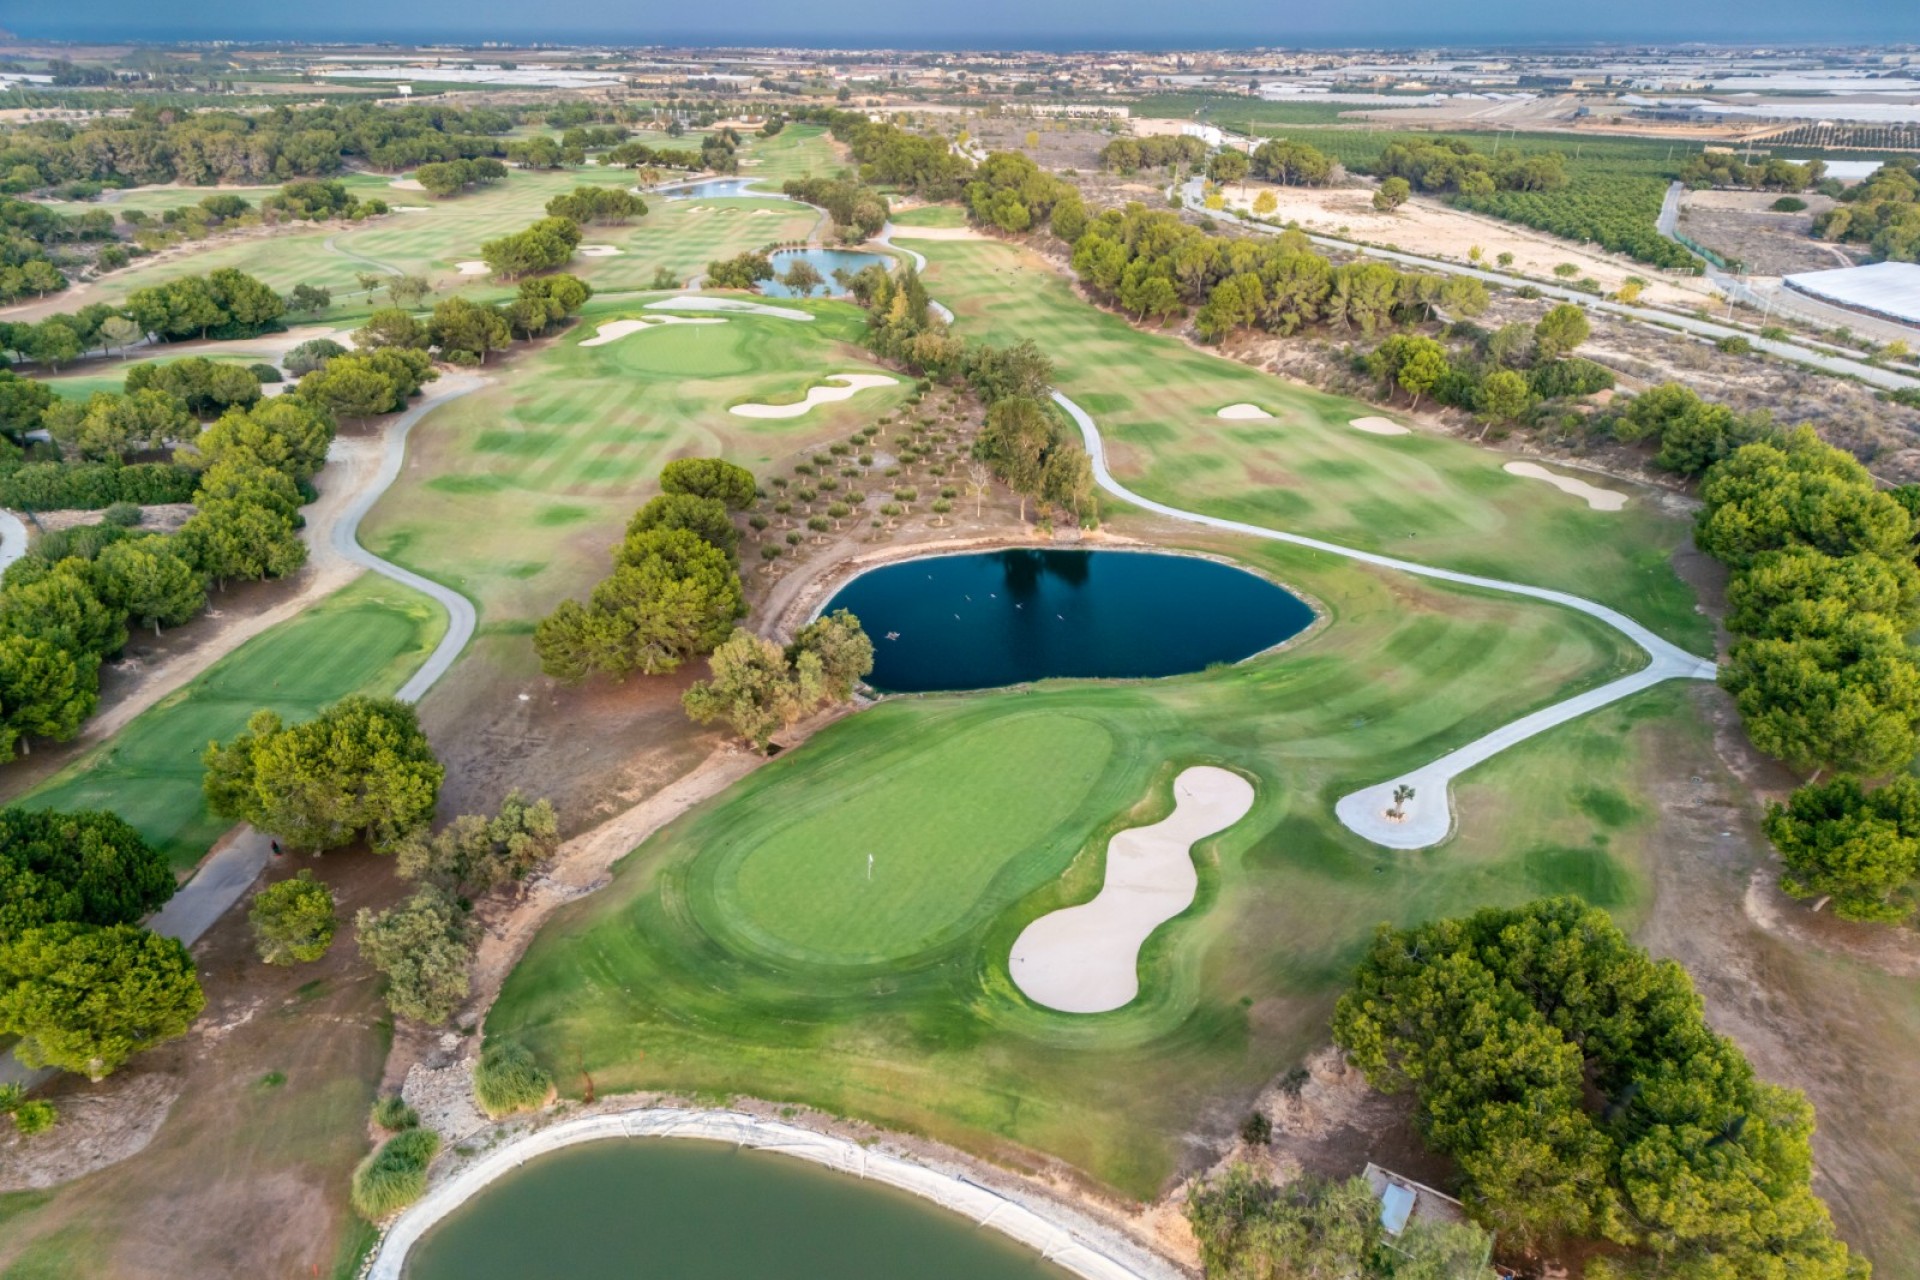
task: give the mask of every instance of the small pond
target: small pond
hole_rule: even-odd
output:
[[[870,684],[885,692],[917,692],[990,688],[1055,677],[1098,678],[1158,677],[1198,671],[1214,663],[1239,661],[1282,642],[1309,626],[1314,616],[1308,604],[1264,578],[1230,565],[1191,556],[1139,552],[1020,549],[995,552],[919,558],[872,570],[852,580],[829,601],[825,610],[849,609],[860,619],[876,650]]]
[[[845,293],[833,277],[836,270],[843,270],[852,275],[867,266],[876,264],[891,270],[894,265],[893,258],[876,253],[835,249],[809,248],[796,250],[782,250],[771,255],[771,263],[777,275],[783,275],[795,261],[807,261],[818,271],[826,283],[825,288],[814,290],[814,296]],[[760,282],[759,290],[764,295],[774,297],[790,297],[799,296],[797,291],[788,288],[777,279]]]
[[[587,1143],[539,1157],[484,1190],[431,1230],[409,1254],[406,1280],[520,1280],[556,1276],[582,1280],[895,1280],[1066,1280],[1066,1274],[999,1234],[898,1191],[780,1156],[700,1141],[614,1140]]]
[[[659,192],[668,200],[728,198],[785,198],[777,187],[755,190],[762,180],[754,177],[740,178],[718,178],[705,180]]]

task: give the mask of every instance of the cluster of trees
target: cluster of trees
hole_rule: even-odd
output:
[[[650,675],[671,672],[688,659],[713,652],[726,638],[746,609],[735,555],[739,538],[731,515],[752,506],[758,491],[750,471],[717,458],[676,459],[661,471],[662,493],[634,514],[623,541],[613,549],[614,572],[596,586],[587,602],[565,600],[536,627],[534,642],[546,674],[575,683],[597,672],[619,679],[635,672]]]
[[[1416,1219],[1389,1241],[1382,1226],[1380,1207],[1364,1177],[1333,1181],[1306,1174],[1278,1187],[1245,1163],[1234,1163],[1221,1177],[1196,1183],[1189,1192],[1186,1213],[1198,1244],[1204,1275],[1221,1280],[1489,1280],[1490,1236],[1471,1224]]]
[[[355,918],[355,937],[362,956],[388,978],[387,1001],[395,1014],[431,1024],[443,1023],[467,996],[474,931],[469,917],[475,897],[519,880],[557,850],[560,830],[552,805],[511,792],[494,815],[463,815],[436,833],[430,828],[445,772],[408,703],[355,696],[333,705],[308,722],[288,726],[271,710],[256,711],[240,735],[206,749],[204,791],[213,813],[273,833],[293,847],[319,852],[363,841],[376,853],[395,855],[398,874],[419,886],[408,898],[385,912],[362,909]],[[269,887],[254,897],[250,917],[263,959],[273,963],[304,963],[324,954],[337,929],[332,895],[303,874]]]
[[[581,240],[581,226],[570,217],[550,216],[538,220],[526,229],[483,244],[479,253],[495,276],[510,281],[532,273],[551,270],[567,264]]]
[[[1920,581],[1912,561],[1913,520],[1898,498],[1878,490],[1865,468],[1852,456],[1819,440],[1811,427],[1803,426],[1771,440],[1745,445],[1708,471],[1702,483],[1695,542],[1730,568],[1728,627],[1738,637],[1720,677],[1740,708],[1756,746],[1800,769],[1872,777],[1903,769],[1920,750],[1920,667],[1905,639],[1920,614]]]
[[[204,276],[185,276],[130,292],[123,311],[144,332],[164,340],[246,338],[281,329],[280,318],[286,311],[286,301],[265,283],[234,268],[218,268]]]
[[[956,339],[932,313],[924,287],[911,265],[894,276],[872,265],[850,279],[850,291],[868,312],[867,344],[876,352],[937,380],[967,383],[987,408],[986,422],[975,444],[975,457],[1019,496],[1023,521],[1029,499],[1045,504],[1057,515],[1079,523],[1095,517],[1091,464],[1077,435],[1065,428],[1048,404],[1054,369],[1048,357],[1030,340],[1004,347]]]
[[[1666,188],[1664,181],[1620,175],[1583,172],[1563,190],[1502,190],[1484,193],[1463,192],[1451,198],[1458,207],[1530,226],[1576,242],[1592,241],[1605,248],[1666,269],[1694,271],[1698,265],[1686,249],[1658,232],[1657,221]]]
[[[615,225],[646,215],[647,207],[640,197],[622,187],[582,185],[549,200],[544,209],[550,217],[564,218],[583,226],[590,224]]]
[[[870,121],[863,113],[823,108],[798,114],[798,118],[826,124],[832,137],[847,145],[860,170],[861,181],[873,186],[885,186],[929,200],[943,200],[958,197],[973,166],[969,160],[953,151],[944,139],[913,133],[890,124]]]
[[[426,382],[438,378],[427,351],[398,345],[336,355],[301,377],[294,392],[297,399],[320,407],[336,418],[360,421],[404,408],[406,403]]]
[[[187,622],[205,607],[207,583],[285,575],[304,563],[305,549],[296,534],[302,484],[319,464],[334,433],[330,415],[295,396],[230,410],[203,432],[181,404],[163,391],[147,390],[120,397],[96,395],[83,424],[83,442],[103,451],[180,442],[182,468],[199,476],[192,495],[198,510],[175,535],[150,535],[109,523],[85,539],[47,540],[10,566],[0,587],[0,751],[10,754],[34,737],[70,738],[97,706],[99,665],[126,645],[128,621],[158,629]]]
[[[1073,185],[1040,169],[1030,158],[1020,153],[996,152],[989,155],[966,186],[965,197],[969,215],[977,224],[1011,234],[1019,234],[1045,224],[1060,238],[1070,243],[1086,230],[1087,216],[1079,191]]]
[[[1448,138],[1427,139],[1407,137],[1388,144],[1372,168],[1381,177],[1398,176],[1421,191],[1479,196],[1501,190],[1524,191],[1556,191],[1568,186],[1565,157],[1555,152],[1523,152],[1512,148],[1490,155],[1477,151],[1464,140]]]
[[[1206,143],[1198,137],[1182,135],[1159,135],[1143,137],[1118,137],[1107,143],[1100,152],[1100,163],[1106,171],[1122,174],[1132,174],[1143,168],[1164,168],[1170,172],[1180,166],[1197,166],[1205,161],[1208,149]]]
[[[1391,334],[1364,361],[1385,394],[1407,393],[1417,408],[1422,397],[1477,413],[1484,423],[1482,435],[1494,425],[1522,421],[1541,402],[1588,395],[1613,386],[1613,374],[1597,363],[1571,356],[1572,351],[1590,334],[1585,312],[1573,304],[1559,304],[1532,325],[1516,321],[1491,333],[1458,323],[1452,331],[1473,334],[1477,340],[1454,352],[1438,339],[1412,334]]]
[[[1775,438],[1779,432],[1767,410],[1737,412],[1723,404],[1707,401],[1680,383],[1666,383],[1632,398],[1607,424],[1616,438],[1627,441],[1647,441],[1656,446],[1655,465],[1684,476],[1697,477],[1747,444]]]
[[[618,144],[602,156],[602,164],[633,169],[664,169],[684,171],[698,171],[706,167],[706,159],[702,152],[688,148],[659,148],[635,141]]]
[[[1864,182],[1841,193],[1841,204],[1814,219],[1814,234],[1830,240],[1868,244],[1879,260],[1920,261],[1920,159],[1905,155],[1888,161]]]
[[[267,221],[324,221],[342,219],[358,222],[391,211],[385,201],[377,197],[361,199],[351,194],[341,181],[305,179],[292,181],[262,202],[262,212]]]
[[[85,121],[35,121],[0,136],[0,174],[32,169],[39,186],[89,180],[113,185],[261,183],[336,173],[350,157],[382,170],[397,171],[430,162],[504,153],[503,137],[515,123],[510,113],[486,108],[463,110],[440,104],[421,104],[395,108],[364,102],[341,106],[273,107],[259,112],[217,111],[176,112],[141,105],[125,116],[90,115]]]
[[[1711,1030],[1686,971],[1637,949],[1604,912],[1565,896],[1402,930],[1382,927],[1334,1015],[1334,1038],[1378,1090],[1414,1093],[1418,1126],[1428,1144],[1456,1162],[1473,1217],[1519,1248],[1598,1239],[1614,1247],[1588,1265],[1588,1275],[1856,1280],[1868,1269],[1835,1235],[1828,1211],[1811,1190],[1813,1112],[1800,1092],[1760,1081],[1736,1046]]]
[[[706,271],[706,285],[711,288],[753,290],[760,281],[776,278],[769,254],[757,251],[747,251],[729,259],[709,261]]]
[[[1737,154],[1701,152],[1692,156],[1680,172],[1680,179],[1692,188],[1736,188],[1797,193],[1815,186],[1825,177],[1826,164],[1817,159],[1801,163],[1779,158],[1770,158],[1755,164],[1744,163]]]
[[[176,881],[164,857],[118,816],[105,812],[62,812],[0,809],[0,1034],[20,1037],[14,1051],[27,1066],[49,1066],[101,1079],[125,1063],[133,1054],[184,1033],[205,1003],[191,960],[182,944],[139,927],[139,922],[173,896]]]
[[[42,297],[65,288],[69,281],[49,255],[48,246],[75,241],[112,239],[114,223],[112,213],[94,209],[80,215],[63,215],[35,202],[0,196],[0,303],[12,302],[25,297]]]
[[[723,719],[742,739],[764,752],[774,733],[791,726],[821,706],[849,702],[860,680],[872,670],[874,648],[855,615],[844,609],[806,625],[786,647],[739,627],[709,655],[711,678],[692,685],[683,696],[683,706],[692,720],[702,725]]]
[[[1249,159],[1249,169],[1252,177],[1282,185],[1328,186],[1341,175],[1333,158],[1307,143],[1276,138],[1262,143],[1254,149]]]
[[[505,181],[509,171],[499,160],[488,157],[424,163],[414,171],[413,177],[429,193],[440,198],[446,198],[477,187]]]
[[[1395,322],[1431,319],[1436,306],[1459,318],[1481,314],[1489,302],[1483,284],[1466,277],[1404,273],[1378,261],[1364,260],[1338,266],[1310,249],[1304,235],[1294,230],[1260,240],[1211,235],[1166,212],[1152,212],[1136,202],[1121,210],[1104,210],[1075,242],[1071,265],[1091,293],[1142,319],[1167,319],[1198,307],[1194,324],[1203,337],[1212,340],[1249,326],[1287,335],[1318,324],[1356,328],[1368,336]]]
[[[883,194],[859,181],[842,178],[818,178],[809,176],[785,181],[782,192],[790,198],[825,209],[833,221],[838,237],[849,243],[858,243],[878,234],[885,226],[890,210],[887,199]]]

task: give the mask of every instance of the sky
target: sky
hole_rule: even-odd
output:
[[[0,26],[28,37],[86,40],[253,39],[447,41],[503,40],[643,44],[800,44],[816,46],[1082,49],[1348,45],[1394,47],[1440,44],[1642,41],[1920,43],[1920,4],[1913,0],[1696,0],[1613,0],[1599,5],[1557,0],[1207,0],[1203,5],[1151,0],[817,0],[729,0],[717,6],[692,6],[647,0],[340,0],[298,5],[247,0],[194,0],[184,5],[155,4],[150,0],[0,0]]]

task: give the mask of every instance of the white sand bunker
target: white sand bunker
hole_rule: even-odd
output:
[[[1410,434],[1409,429],[1384,417],[1368,416],[1351,420],[1349,424],[1352,428],[1371,434],[1392,436]]]
[[[427,189],[417,179],[407,178],[397,178],[390,181],[390,186],[395,189],[413,191],[423,191]]]
[[[613,245],[599,244],[591,244],[587,245],[580,245],[576,251],[581,255],[587,257],[606,257],[622,255],[625,251]]]
[[[1194,843],[1232,827],[1250,811],[1256,795],[1251,782],[1234,772],[1213,766],[1193,766],[1181,772],[1174,781],[1175,809],[1158,823],[1117,833],[1109,842],[1104,885],[1093,901],[1052,912],[1030,923],[1015,942],[1009,960],[1012,979],[1029,998],[1046,1007],[1069,1013],[1099,1013],[1121,1008],[1138,996],[1138,950],[1157,928],[1192,904],[1198,881],[1189,850]]]
[[[594,337],[582,341],[579,345],[583,347],[594,347],[608,344],[632,333],[664,325],[680,324],[695,325],[712,325],[728,323],[724,317],[696,317],[665,316],[649,319],[625,319],[608,322],[598,326]]]
[[[1226,406],[1218,410],[1216,416],[1221,419],[1240,420],[1271,419],[1272,415],[1258,405],[1243,402]]]
[[[473,260],[458,262],[455,267],[460,275],[480,275],[489,273],[488,264],[483,261]]]
[[[647,310],[727,311],[809,322],[814,318],[811,313],[795,308],[775,306],[731,297],[692,295],[682,295],[646,304]]]
[[[732,406],[730,412],[739,416],[760,419],[788,418],[801,416],[817,405],[849,399],[860,390],[895,384],[898,380],[891,376],[872,374],[836,374],[827,376],[826,382],[841,384],[836,386],[816,386],[808,390],[803,400],[783,405],[747,404]]]
[[[1529,462],[1511,462],[1502,469],[1513,475],[1545,481],[1563,492],[1584,499],[1591,509],[1613,512],[1622,509],[1628,501],[1627,494],[1593,485],[1577,478],[1554,473],[1539,465]]]

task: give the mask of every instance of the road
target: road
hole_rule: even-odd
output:
[[[449,613],[448,630],[427,659],[395,696],[404,701],[417,702],[458,658],[474,634],[477,618],[473,603],[451,589],[376,556],[360,545],[356,534],[361,521],[400,474],[404,461],[406,440],[415,424],[431,411],[485,384],[481,376],[466,373],[443,376],[433,395],[417,403],[388,425],[382,462],[375,478],[344,512],[332,532],[331,545],[343,557],[431,597]],[[269,836],[245,825],[228,834],[201,862],[194,875],[147,924],[157,932],[192,945],[249,890],[273,856]],[[0,1084],[16,1082],[33,1085],[52,1073],[31,1071],[10,1054],[0,1061]],[[13,536],[0,520],[0,557]]]
[[[1525,716],[1416,770],[1345,796],[1336,803],[1336,814],[1344,825],[1370,841],[1395,849],[1421,849],[1443,841],[1453,828],[1450,783],[1463,772],[1521,741],[1669,679],[1715,679],[1716,665],[1671,643],[1615,609],[1565,592],[1434,567],[1248,523],[1188,511],[1140,496],[1115,479],[1109,470],[1099,429],[1093,417],[1058,390],[1052,397],[1080,428],[1096,482],[1106,491],[1138,507],[1169,518],[1237,534],[1286,543],[1417,576],[1539,600],[1581,612],[1619,631],[1647,654],[1648,665],[1630,675]],[[1384,817],[1398,786],[1413,786],[1415,795],[1401,805],[1402,817],[1396,821]]]
[[[1412,267],[1466,276],[1509,290],[1528,285],[1544,296],[1570,301],[1583,307],[1678,330],[1716,341],[1730,336],[1746,339],[1754,349],[1888,390],[1920,388],[1920,379],[1850,358],[1829,355],[1792,341],[1757,337],[1747,331],[1687,314],[1608,300],[1566,286],[1528,280],[1443,260],[1308,233],[1308,239],[1315,244]],[[1206,216],[1261,234],[1275,234],[1281,229],[1250,221],[1224,210],[1206,212]],[[1202,180],[1193,178],[1180,193],[1188,208],[1203,209]]]

